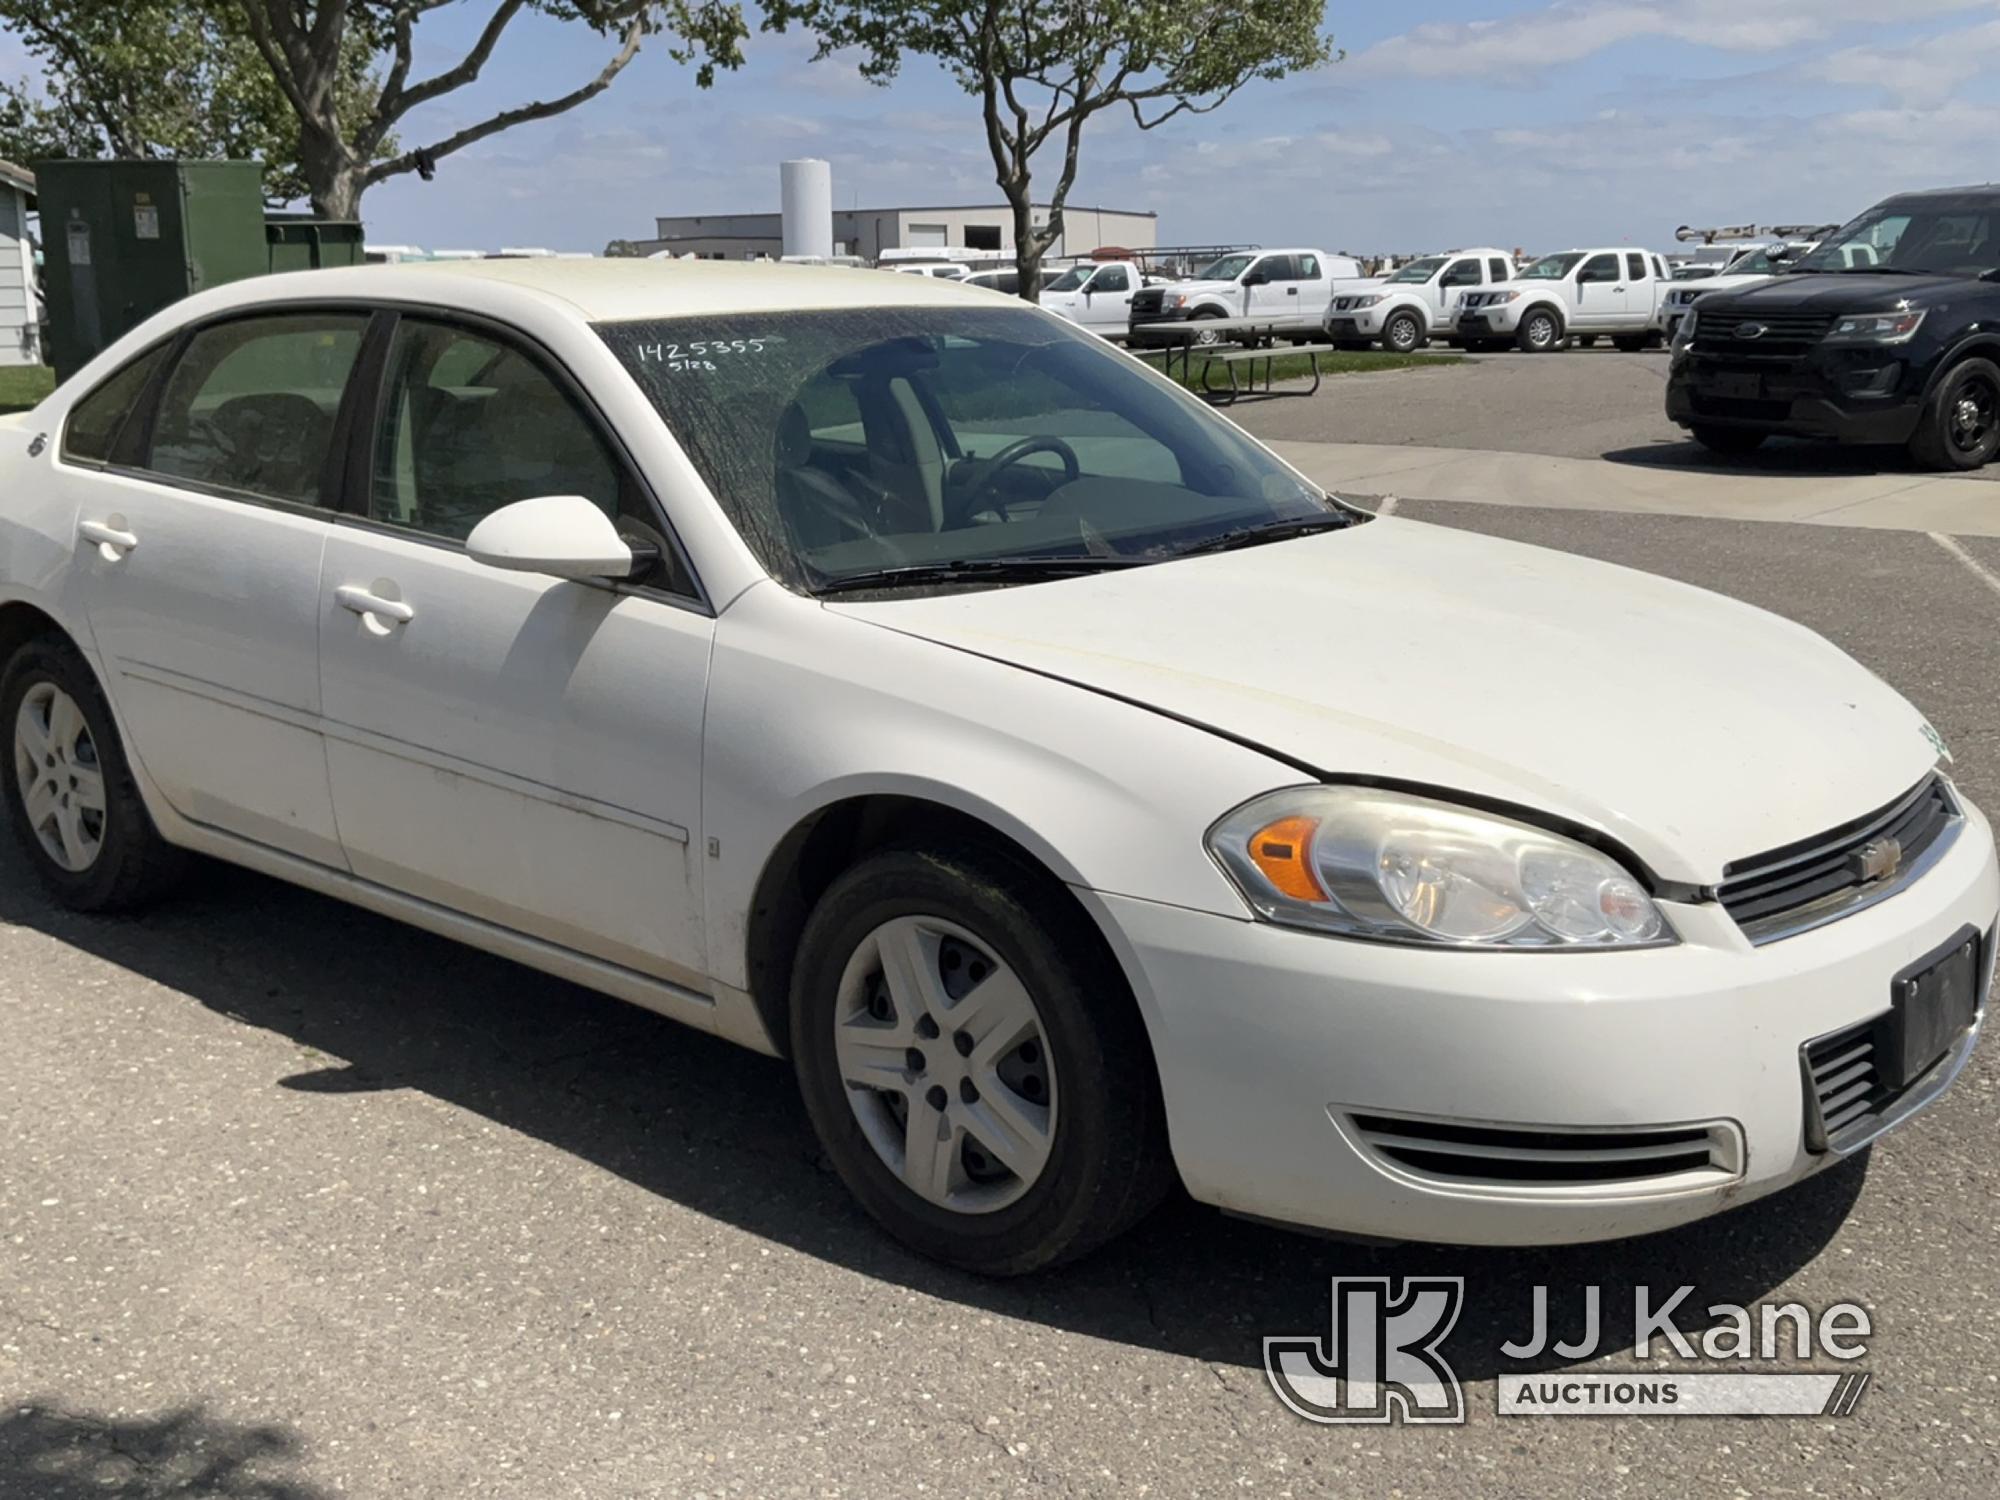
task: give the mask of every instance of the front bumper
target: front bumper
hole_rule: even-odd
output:
[[[1666,394],[1667,417],[1683,426],[1712,425],[1855,444],[1899,445],[1908,441],[1919,422],[1927,364],[1911,362],[1909,348],[1823,348],[1798,359],[1765,361],[1690,348],[1676,351]]]
[[[1385,323],[1385,312],[1378,308],[1337,310],[1328,315],[1327,331],[1332,337],[1342,339],[1375,339],[1380,337]]]
[[[1195,1198],[1258,1218],[1394,1239],[1487,1244],[1555,1244],[1624,1237],[1685,1223],[1789,1186],[1840,1157],[1809,1145],[1802,1047],[1889,1010],[1895,976],[1969,927],[1984,936],[1981,976],[1990,974],[2000,882],[1989,825],[1970,807],[1958,838],[1931,871],[1889,900],[1815,930],[1754,949],[1718,905],[1666,905],[1682,944],[1626,953],[1468,953],[1352,942],[1097,893],[1088,894],[1132,979],[1155,1046],[1176,1162]],[[1478,1182],[1411,1169],[1375,1146],[1385,1117],[1421,1135],[1441,1122],[1516,1131],[1593,1132],[1615,1145],[1629,1132],[1675,1132],[1706,1141],[1707,1166],[1620,1182]],[[1970,1034],[1929,1087],[1933,1099],[1970,1052]]]
[[[1132,347],[1177,347],[1190,341],[1189,325],[1192,320],[1188,309],[1164,309],[1158,312],[1133,317],[1128,323],[1127,344]]]
[[[1455,325],[1455,334],[1461,338],[1511,338],[1518,330],[1524,305],[1520,300],[1513,303],[1492,305],[1459,313]]]

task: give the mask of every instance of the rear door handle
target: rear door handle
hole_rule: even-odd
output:
[[[371,616],[401,624],[406,624],[414,620],[415,612],[411,606],[400,601],[383,598],[366,588],[356,585],[347,585],[336,588],[336,602],[351,612],[364,617]]]
[[[107,560],[114,560],[138,548],[139,540],[133,533],[105,523],[86,520],[79,523],[78,534],[86,541],[98,546]]]

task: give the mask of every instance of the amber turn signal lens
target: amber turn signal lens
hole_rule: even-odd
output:
[[[1310,902],[1324,902],[1329,899],[1312,870],[1310,859],[1311,839],[1318,826],[1318,819],[1301,816],[1282,818],[1256,831],[1248,841],[1248,854],[1251,861],[1276,890],[1292,899]]]

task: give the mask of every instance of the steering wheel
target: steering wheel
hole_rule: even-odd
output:
[[[1080,463],[1074,450],[1061,438],[1043,435],[1027,437],[1010,444],[988,459],[980,462],[984,471],[963,499],[953,503],[951,514],[945,518],[947,527],[961,527],[977,514],[1002,475],[1012,466],[1031,455],[1044,452],[1056,454],[1062,462],[1065,483],[1075,482],[1081,475]]]

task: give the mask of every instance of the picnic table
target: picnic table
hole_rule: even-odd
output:
[[[1267,397],[1291,395],[1310,396],[1319,390],[1321,378],[1318,355],[1336,351],[1331,343],[1290,344],[1297,327],[1255,318],[1196,319],[1183,324],[1144,324],[1148,347],[1133,350],[1143,356],[1160,355],[1162,371],[1172,379],[1178,357],[1181,381],[1217,404],[1231,404],[1244,395]],[[1281,393],[1273,388],[1274,360],[1289,355],[1308,356],[1312,375],[1310,387]],[[1227,388],[1214,384],[1212,371],[1220,366],[1228,376]],[[1257,365],[1263,363],[1263,390],[1256,388]],[[1200,360],[1202,373],[1197,382],[1192,376],[1193,361]],[[1245,382],[1238,384],[1236,366],[1247,365]]]

